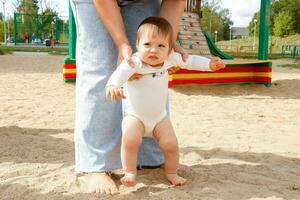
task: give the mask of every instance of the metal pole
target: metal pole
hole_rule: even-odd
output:
[[[57,15],[55,18],[55,40],[58,41],[59,41],[60,37],[60,29],[59,24],[60,26],[59,22],[59,18]]]
[[[212,10],[210,11],[210,15],[209,28],[209,33],[212,34],[211,30],[212,26]]]
[[[5,11],[5,2],[6,4],[5,0],[2,1],[3,5],[3,18],[4,32],[4,43],[8,42],[6,41],[7,39],[6,30],[6,26]]]
[[[256,29],[257,21],[258,20],[254,19],[254,34],[253,47],[253,51],[255,51],[256,41]]]
[[[69,58],[74,59],[76,58],[76,28],[75,21],[71,7],[70,0],[69,1]]]
[[[61,43],[64,43],[64,19],[62,22],[62,39]]]
[[[9,21],[11,20],[8,20],[7,25],[7,30],[8,28],[7,33],[9,39],[10,37],[10,25]]]
[[[14,13],[14,43],[16,46],[17,42],[17,13]]]
[[[268,51],[269,33],[270,15],[270,1],[272,0],[261,0],[260,22],[259,37],[259,48],[258,59],[261,60],[267,60],[268,58]]]
[[[215,44],[217,41],[217,37],[218,31],[215,31]]]
[[[53,25],[54,27],[54,22],[52,20],[51,25],[51,35],[53,40],[54,36],[54,30],[52,29],[54,29]]]
[[[230,31],[230,50],[232,47],[232,27],[229,27]]]

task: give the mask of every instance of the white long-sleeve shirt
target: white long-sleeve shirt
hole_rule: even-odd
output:
[[[207,71],[211,71],[210,66],[209,68],[210,59],[196,55],[189,55],[187,61],[183,62],[181,55],[177,53],[171,52],[169,56],[164,63],[162,67],[153,67],[143,63],[135,53],[133,56],[133,60],[135,64],[135,67],[129,66],[127,62],[123,61],[112,74],[106,86],[111,86],[124,87],[124,93],[126,97],[123,101],[123,109],[126,114],[132,115],[141,120],[146,128],[146,132],[151,132],[157,123],[166,116],[166,108],[168,92],[168,73],[167,69],[176,66],[185,69]],[[137,81],[128,81],[129,79],[134,73],[142,74],[143,75],[141,79]]]
[[[131,76],[135,73],[146,75],[154,75],[152,74],[167,72],[167,69],[176,66],[185,69],[205,71],[211,71],[210,66],[209,68],[210,59],[201,56],[195,55],[189,55],[189,56],[186,62],[183,61],[181,55],[177,53],[172,52],[164,63],[162,67],[153,67],[149,65],[145,64],[144,65],[136,54],[132,55],[135,66],[136,67],[130,67],[124,59],[111,76],[106,86],[111,85],[121,87],[122,87],[124,83],[126,83]]]

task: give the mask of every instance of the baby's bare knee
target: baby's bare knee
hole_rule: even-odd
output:
[[[161,146],[162,150],[166,153],[174,153],[178,152],[178,143],[176,139],[166,139],[166,140],[161,142]]]
[[[141,139],[136,137],[123,137],[122,140],[122,144],[123,148],[130,149],[135,149],[139,147],[141,143]]]

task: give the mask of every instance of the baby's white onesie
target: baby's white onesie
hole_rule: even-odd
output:
[[[158,123],[167,116],[166,105],[167,105],[168,87],[168,68],[175,66],[177,66],[185,69],[207,71],[211,71],[210,66],[209,68],[210,59],[196,55],[189,55],[187,61],[183,62],[180,54],[171,52],[169,56],[164,63],[162,67],[154,67],[142,63],[136,53],[132,56],[136,67],[129,66],[127,62],[123,61],[116,69],[108,81],[107,86],[112,86],[123,87],[126,99],[123,99],[123,111],[124,117],[128,115],[135,117],[141,121],[145,128],[145,136],[152,137],[153,130]],[[142,74],[143,75],[141,79],[136,81],[127,81],[134,73]]]

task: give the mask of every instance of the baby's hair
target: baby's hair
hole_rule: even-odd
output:
[[[142,21],[138,28],[137,35],[137,43],[139,42],[141,35],[147,34],[147,35],[152,37],[161,36],[167,38],[168,38],[169,43],[169,47],[170,47],[169,51],[170,53],[173,48],[174,43],[173,36],[173,30],[171,25],[166,19],[159,17],[148,17]]]

